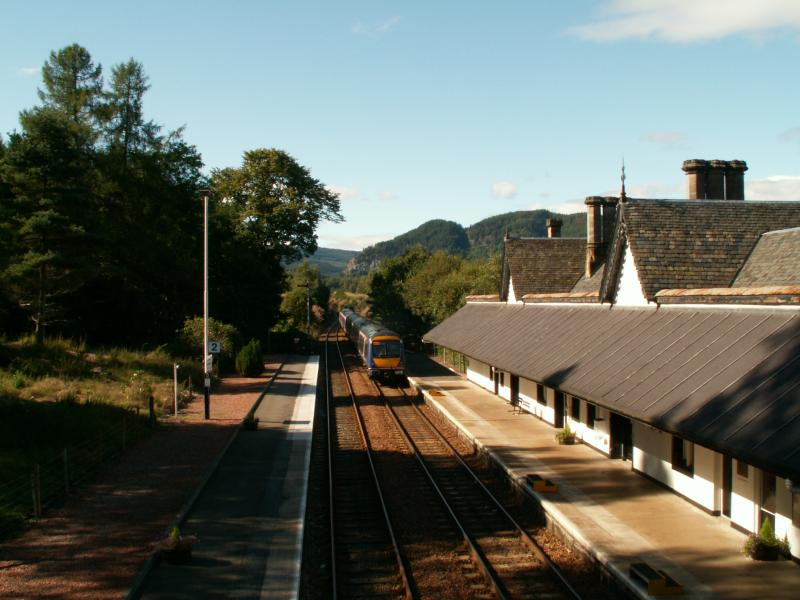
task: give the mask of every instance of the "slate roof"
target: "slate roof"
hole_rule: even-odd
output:
[[[621,216],[615,236],[614,251],[615,268],[606,269],[603,298],[608,297],[608,277],[614,278],[621,256],[620,232],[624,230],[631,249],[645,296],[652,301],[657,292],[664,289],[713,288],[731,286],[753,250],[761,235],[768,231],[800,227],[800,202],[709,201],[691,200],[651,200],[629,199],[620,205]]]
[[[524,378],[556,388],[742,460],[785,477],[800,479],[800,310],[754,310],[713,307],[698,309],[676,307],[655,309],[627,308],[592,305],[555,305],[479,303],[467,305],[424,336],[426,340],[454,350]]]
[[[509,239],[505,241],[504,251],[503,298],[507,295],[509,274],[512,281],[515,295],[518,299],[528,293],[546,293],[569,292],[581,277],[585,268],[586,239],[564,238],[529,238],[527,239]]]
[[[800,285],[800,227],[789,229],[769,232],[762,235],[756,245],[733,284],[734,287],[739,287]]]

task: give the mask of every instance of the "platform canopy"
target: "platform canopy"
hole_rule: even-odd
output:
[[[800,310],[702,307],[623,308],[604,305],[566,305],[470,303],[425,335],[424,339],[518,376],[568,393],[788,478],[800,481]]]

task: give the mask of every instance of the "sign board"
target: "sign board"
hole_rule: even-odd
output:
[[[205,372],[209,374],[212,370],[213,362],[213,354],[209,354],[206,358],[205,365]]]
[[[207,351],[212,354],[219,354],[221,351],[221,346],[220,342],[216,341],[209,341],[208,343],[208,347]]]

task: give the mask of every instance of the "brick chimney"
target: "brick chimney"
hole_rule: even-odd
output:
[[[561,228],[563,224],[563,221],[559,219],[549,218],[546,221],[548,238],[561,238]]]
[[[745,161],[737,160],[732,160],[727,162],[725,177],[725,181],[726,199],[731,200],[744,200],[744,173],[748,168]]]
[[[590,196],[585,199],[585,203],[587,207],[587,233],[586,266],[585,273],[587,278],[591,277],[597,268],[603,241],[603,225],[602,210],[605,203],[605,198],[601,196]]]
[[[687,194],[689,199],[712,200],[744,200],[744,171],[748,170],[745,161],[735,160],[729,161],[692,159],[684,161],[682,169],[687,175]]]

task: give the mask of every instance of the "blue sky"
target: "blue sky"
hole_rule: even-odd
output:
[[[686,196],[682,160],[689,158],[743,159],[748,162],[747,199],[800,199],[800,2],[789,0],[450,1],[402,2],[140,1],[136,2],[4,0],[0,5],[0,134],[18,128],[18,111],[36,105],[41,68],[51,51],[76,42],[87,48],[108,74],[112,65],[132,57],[143,63],[152,87],[145,99],[145,115],[170,129],[185,126],[185,138],[199,149],[208,169],[239,165],[243,151],[265,146],[285,149],[341,197],[345,223],[320,226],[320,246],[355,249],[404,232],[436,217],[468,225],[493,214],[535,208],[576,212],[587,195],[617,193],[623,156],[630,196],[673,198]]]

